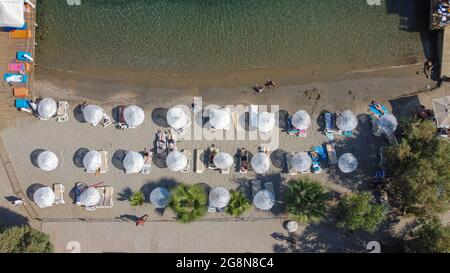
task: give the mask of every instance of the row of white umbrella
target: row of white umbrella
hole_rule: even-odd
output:
[[[182,129],[190,125],[190,120],[189,113],[180,107],[174,107],[169,109],[166,115],[166,119],[169,125],[175,129]],[[209,122],[211,126],[216,129],[226,129],[230,128],[231,120],[231,115],[229,109],[225,108],[218,108],[216,109],[211,109]],[[124,108],[123,113],[123,117],[126,123],[129,127],[134,128],[143,123],[145,116],[144,110],[135,105],[131,105]],[[336,126],[342,131],[353,131],[356,127],[358,123],[357,118],[353,112],[348,109],[338,114],[336,121]],[[104,116],[105,112],[99,105],[88,105],[83,108],[83,117],[86,122],[95,125],[99,123]],[[39,103],[37,109],[39,116],[45,119],[55,116],[57,109],[57,104],[55,100],[51,98],[43,98]],[[258,113],[258,129],[263,133],[270,133],[275,126],[276,122],[274,113],[264,112]],[[311,119],[309,114],[303,110],[299,110],[292,116],[292,125],[296,128],[302,130],[308,129],[311,125]],[[387,114],[382,116],[378,122],[381,130],[387,134],[389,134],[395,130],[398,124],[396,118],[391,114]]]
[[[34,202],[41,208],[51,207],[53,205],[55,198],[55,194],[51,188],[47,186],[38,189],[34,192],[33,197]],[[221,209],[226,207],[230,200],[230,194],[228,190],[222,187],[217,187],[212,190],[209,195],[209,202],[211,206]],[[150,202],[157,208],[166,208],[169,202],[171,194],[170,191],[162,187],[156,187],[150,194]],[[256,194],[253,201],[256,207],[262,210],[270,210],[273,206],[275,202],[275,197],[274,193],[263,189]],[[94,187],[87,187],[80,195],[78,201],[81,206],[90,207],[94,206],[100,202],[101,196],[100,192]]]
[[[123,166],[127,174],[135,173],[139,173],[142,169],[144,165],[144,159],[141,153],[133,151],[128,151],[123,160]],[[57,168],[59,161],[57,155],[50,151],[42,151],[37,158],[37,163],[40,169],[47,171],[51,171]],[[172,171],[177,172],[186,168],[188,161],[185,155],[176,150],[167,155],[166,162],[167,167]],[[290,162],[294,171],[301,172],[309,170],[312,164],[312,160],[308,153],[303,152],[293,154]],[[256,173],[263,174],[269,171],[270,167],[270,158],[265,152],[257,152],[251,159],[251,166]],[[101,165],[102,161],[100,153],[95,150],[90,150],[85,155],[83,159],[83,165],[88,172],[95,172]],[[341,156],[338,161],[338,165],[341,171],[345,173],[353,172],[357,167],[357,159],[352,153],[346,153]],[[233,157],[229,154],[224,152],[219,152],[213,159],[215,166],[222,170],[227,170],[233,165],[234,161]]]

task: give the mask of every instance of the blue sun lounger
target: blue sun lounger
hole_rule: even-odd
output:
[[[32,61],[24,56],[27,55],[32,58],[32,54],[28,52],[20,51],[18,51],[16,55],[16,59],[22,61],[27,61],[29,62]]]
[[[29,102],[29,100],[27,99],[16,99],[15,102],[15,107],[18,108],[24,108],[28,109],[31,108]]]
[[[14,73],[5,73],[4,76],[4,80],[8,82],[9,83],[27,83],[28,77],[27,75],[18,74]],[[15,77],[16,78],[11,78],[11,77]]]

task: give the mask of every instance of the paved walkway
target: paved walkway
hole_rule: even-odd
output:
[[[57,252],[72,252],[66,248],[76,247],[78,241],[81,253],[102,252],[207,252],[219,252],[223,253],[232,252],[262,252],[266,253],[273,252],[273,246],[281,244],[270,236],[274,232],[282,232],[287,236],[287,232],[283,229],[281,220],[273,220],[269,221],[245,222],[196,222],[189,224],[183,224],[171,222],[152,222],[145,225],[136,227],[134,222],[42,222],[42,231],[49,234]]]

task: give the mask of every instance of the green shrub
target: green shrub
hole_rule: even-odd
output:
[[[144,204],[145,199],[144,194],[140,191],[136,192],[134,192],[129,198],[129,202],[131,206],[140,206]]]
[[[179,184],[172,190],[171,199],[169,205],[177,215],[177,219],[184,223],[193,221],[198,218],[203,216],[206,212],[207,208],[207,204],[208,198],[204,190],[201,185],[193,185]]]
[[[54,250],[53,246],[49,240],[49,236],[27,225],[22,225],[24,226],[19,226],[3,229],[0,230],[0,253],[52,253]]]
[[[251,202],[250,201],[242,192],[238,191],[231,191],[230,201],[226,209],[226,212],[231,215],[237,217],[241,215],[245,212],[249,210],[251,206]]]

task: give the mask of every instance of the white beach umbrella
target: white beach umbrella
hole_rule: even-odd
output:
[[[85,121],[86,122],[95,125],[99,123],[100,123],[103,118],[104,114],[104,111],[100,106],[96,105],[88,105],[83,108],[83,117]]]
[[[291,164],[292,167],[295,171],[300,172],[304,172],[310,169],[310,168],[312,164],[312,160],[310,156],[306,152],[302,152],[300,153],[296,153],[292,155]]]
[[[301,130],[305,130],[309,128],[311,124],[311,119],[309,115],[306,111],[302,110],[298,110],[293,116],[292,119],[292,123],[294,127]]]
[[[449,108],[450,110],[450,96],[445,96],[447,97],[442,97],[434,100],[432,101],[433,107],[434,112],[438,128],[439,127],[450,127],[450,113]]]
[[[44,151],[40,153],[37,158],[37,164],[39,167],[41,169],[45,171],[51,171],[56,169],[59,163],[58,156],[57,158],[56,154],[50,151]]]
[[[257,192],[254,198],[253,202],[258,209],[265,210],[270,210],[273,206],[275,202],[275,196],[273,192],[266,190],[262,190],[258,192]]]
[[[89,187],[81,193],[79,200],[81,205],[84,206],[89,207],[94,206],[100,202],[100,197],[101,199],[100,192],[94,187]]]
[[[139,173],[142,169],[144,165],[144,160],[143,156],[139,153],[134,151],[129,151],[126,155],[123,161],[123,166],[125,169],[126,173],[130,174],[133,173]]]
[[[167,206],[170,200],[170,192],[166,189],[162,187],[158,187],[153,190],[152,191],[150,195],[150,200],[153,205],[158,208],[163,208]]]
[[[356,170],[358,166],[358,162],[356,158],[353,154],[349,153],[346,153],[339,157],[338,162],[339,169],[344,173],[350,173]]]
[[[289,221],[288,221],[286,225],[286,230],[287,228],[288,232],[292,233],[297,231],[298,227],[298,223],[295,221],[291,220]]]
[[[139,107],[135,105],[132,105],[125,108],[123,113],[124,119],[127,125],[131,127],[136,127],[143,123],[143,122],[145,118],[145,114],[143,110]]]
[[[188,125],[189,121],[189,119],[188,115],[184,112],[182,108],[176,107],[169,109],[166,116],[167,122],[172,128],[176,129],[180,129],[184,128]]]
[[[170,152],[166,159],[166,164],[171,171],[177,172],[183,170],[187,165],[187,160],[184,154],[180,152],[175,150],[175,151]]]
[[[260,132],[265,133],[270,133],[273,129],[275,125],[275,113],[263,112],[261,112],[258,116],[258,128]]]
[[[338,128],[342,131],[353,131],[356,127],[358,123],[358,121],[356,117],[353,113],[353,112],[349,110],[345,110],[339,114],[336,120],[336,124]]]
[[[0,27],[21,27],[25,24],[24,7],[24,0],[2,0],[0,3]]]
[[[210,113],[210,117],[209,121],[211,126],[216,129],[226,129],[230,127],[230,122],[231,118],[230,117],[230,113],[224,109],[211,109]]]
[[[89,150],[85,155],[83,159],[83,165],[88,172],[94,172],[98,169],[100,168],[102,162],[101,160],[101,156],[99,152],[95,150]]]
[[[55,100],[51,98],[43,98],[39,103],[37,108],[38,114],[40,117],[44,118],[48,118],[52,117],[56,114],[57,110],[57,104]]]
[[[39,208],[44,208],[52,206],[54,202],[55,196],[54,192],[53,191],[50,187],[41,187],[34,192],[33,197],[34,202],[38,205]]]
[[[398,125],[398,122],[395,116],[391,114],[384,114],[386,115],[382,115],[380,119],[378,121],[378,126],[381,131],[387,135],[390,135],[394,133]]]
[[[214,156],[213,161],[215,166],[220,169],[225,170],[229,168],[233,165],[234,161],[233,157],[227,153],[223,152],[219,152]]]
[[[209,197],[209,203],[213,206],[220,209],[221,208],[223,208],[227,206],[230,200],[230,194],[228,190],[222,187],[217,187],[210,192]]]
[[[261,174],[265,173],[269,170],[270,166],[270,159],[266,154],[262,152],[257,152],[251,159],[251,165],[255,172]]]

